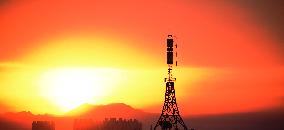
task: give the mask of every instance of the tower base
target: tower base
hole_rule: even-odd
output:
[[[169,81],[171,82],[166,82],[166,86],[165,99],[163,108],[162,113],[159,118],[154,128],[154,130],[157,130],[158,126],[160,126],[161,130],[188,130],[188,129],[181,117],[179,113],[178,106],[176,100],[175,94],[174,83],[174,82]]]

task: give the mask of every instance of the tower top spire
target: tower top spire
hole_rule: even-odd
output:
[[[172,75],[172,69],[174,61],[174,44],[173,35],[168,35],[167,40],[167,56],[168,72],[168,76],[169,77],[165,78],[165,82],[173,82],[177,79],[175,78],[173,78]]]

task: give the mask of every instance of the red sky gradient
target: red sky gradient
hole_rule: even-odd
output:
[[[110,0],[103,1],[95,0],[74,1],[64,0],[25,0],[21,1],[11,1],[3,2],[0,6],[0,75],[0,111],[14,111],[31,109],[38,113],[46,113],[35,108],[40,106],[51,107],[47,113],[61,114],[54,105],[40,95],[33,93],[37,87],[33,86],[38,74],[47,69],[62,67],[98,68],[103,67],[118,68],[126,71],[135,76],[131,79],[125,81],[125,87],[111,93],[100,103],[104,104],[116,101],[126,103],[137,108],[152,112],[159,113],[162,107],[164,87],[163,78],[167,74],[165,58],[165,41],[167,34],[175,34],[179,55],[178,59],[179,65],[174,74],[177,79],[177,100],[182,113],[187,115],[249,111],[277,106],[283,102],[284,93],[283,40],[277,37],[273,28],[259,16],[259,10],[247,7],[245,2],[225,1],[215,1],[159,0],[155,1],[149,0],[122,0],[118,1]],[[92,43],[92,38],[111,42]],[[102,48],[96,52],[91,47],[97,46]],[[24,85],[14,83],[16,82],[25,82]],[[65,41],[75,41],[73,44]],[[24,106],[21,102],[27,102]],[[75,50],[69,52],[68,49]]]

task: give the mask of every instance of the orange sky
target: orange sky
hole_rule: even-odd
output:
[[[178,51],[179,55],[179,65],[173,73],[177,79],[176,87],[177,99],[182,113],[187,115],[198,114],[235,112],[253,110],[276,106],[281,103],[284,95],[283,80],[284,75],[283,60],[283,40],[276,37],[275,30],[258,17],[259,13],[252,8],[246,8],[245,3],[208,1],[160,0],[154,1],[149,0],[137,1],[128,0],[116,1],[111,0],[101,1],[96,0],[72,1],[62,0],[58,1],[46,0],[24,0],[20,2],[12,1],[0,4],[0,110],[11,111],[30,110],[35,113],[46,113],[61,114],[83,103],[104,104],[115,102],[123,102],[137,108],[159,113],[162,107],[165,85],[162,80],[166,75],[167,71],[165,59],[165,41],[167,34],[174,34],[179,45]],[[83,94],[77,94],[79,90]]]

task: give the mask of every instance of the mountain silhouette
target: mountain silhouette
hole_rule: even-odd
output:
[[[136,109],[130,106],[123,103],[111,103],[113,104],[103,105],[98,105],[84,104],[72,110],[65,114],[67,116],[85,118],[92,118],[96,120],[102,120],[106,118],[110,118],[114,117],[119,118],[133,118],[140,119],[148,115],[148,113],[141,111],[143,110]]]
[[[53,116],[49,115],[35,115],[33,114],[29,111],[21,111],[23,112],[12,113],[14,112],[9,112],[2,114],[0,114],[0,130],[30,130],[31,128],[31,122],[34,120],[53,120],[54,118]]]

